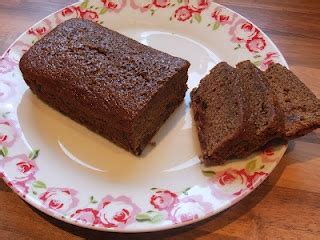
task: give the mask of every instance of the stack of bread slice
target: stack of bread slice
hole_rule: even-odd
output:
[[[279,64],[273,64],[264,73],[248,60],[240,63],[234,68],[224,62],[220,63],[213,68],[208,75],[201,80],[198,88],[194,89],[191,94],[191,105],[193,112],[202,151],[202,159],[207,166],[225,163],[228,159],[246,157],[274,139],[292,139],[307,134],[320,126],[320,100],[290,71],[285,67]]]

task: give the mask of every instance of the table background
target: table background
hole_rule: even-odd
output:
[[[124,234],[106,233],[83,229],[59,221],[49,217],[28,205],[15,194],[0,179],[0,239],[110,239],[200,239],[204,240],[217,239],[320,239],[320,131],[318,130],[302,138],[290,142],[287,153],[270,177],[255,191],[239,203],[224,212],[205,221],[186,227],[157,233],[139,234]],[[286,58],[292,70],[320,97],[320,0],[222,0],[216,1],[242,14],[263,29],[279,47]],[[33,24],[54,11],[74,2],[76,0],[0,0],[0,53],[3,53],[18,36]]]

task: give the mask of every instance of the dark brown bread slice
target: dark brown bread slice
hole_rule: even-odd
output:
[[[250,115],[246,105],[247,102],[241,88],[236,86],[238,82],[236,70],[224,62],[214,67],[208,75],[200,81],[199,88],[193,89],[191,96],[191,104],[197,129],[203,156],[202,157],[206,165],[214,165],[223,163],[234,154],[234,149],[241,148],[243,144],[242,137],[248,127],[248,118]]]
[[[285,123],[285,130],[283,136],[284,138],[289,139],[295,138],[306,134],[320,127],[320,100],[300,81],[296,75],[280,64],[272,64],[265,73],[272,89],[277,98],[284,113]]]
[[[139,155],[152,137],[179,104],[183,101],[187,87],[186,83],[188,78],[187,73],[190,64],[185,60],[172,56],[139,43],[125,36],[90,21],[78,19],[71,19],[61,24],[41,39],[24,54],[19,65],[25,81],[39,98],[63,113],[133,153]]]
[[[240,86],[242,87],[242,91],[247,95],[251,109],[251,114],[249,118],[249,128],[242,140],[244,141],[244,148],[235,150],[234,157],[245,157],[251,153],[264,145],[271,140],[281,136],[284,128],[284,120],[283,113],[277,100],[273,93],[265,76],[264,73],[249,61],[245,61],[237,64],[237,71],[239,76]]]

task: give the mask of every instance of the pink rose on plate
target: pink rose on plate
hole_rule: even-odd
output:
[[[77,193],[75,190],[66,188],[48,188],[46,192],[42,193],[39,197],[40,202],[41,201],[43,206],[46,210],[59,212],[60,213],[65,213],[71,209],[77,206],[77,205],[79,201],[75,196]]]
[[[212,193],[216,198],[221,199],[231,199],[237,196],[242,194],[245,190],[253,188],[253,185],[259,177],[266,174],[262,172],[256,172],[252,174],[247,173],[245,169],[238,170],[236,169],[226,169],[226,170],[216,173],[215,178],[211,179],[209,183]]]
[[[34,175],[38,170],[38,168],[35,162],[35,161],[30,160],[26,155],[17,155],[19,156],[11,157],[6,157],[2,160],[0,162],[0,172],[3,172],[3,175],[5,175],[9,183],[19,189],[24,193],[28,193],[28,188],[27,183],[35,179]]]
[[[65,8],[59,12],[56,12],[55,15],[55,22],[57,25],[68,19],[74,18],[78,18],[80,17],[79,8],[80,10],[79,6],[78,8],[72,6],[70,7]]]
[[[66,8],[61,11],[61,15],[64,16],[64,17],[74,15],[72,16],[77,17],[77,13],[75,9],[72,7],[68,8],[70,7],[68,7]]]
[[[29,29],[27,33],[30,35],[33,35],[37,37],[37,38],[41,38],[42,37],[51,30],[51,24],[50,20],[46,19],[37,26]]]
[[[268,156],[266,157],[271,157],[275,155],[275,151],[274,151],[273,147],[268,147],[263,150],[263,155]]]
[[[203,201],[202,196],[197,196],[187,197],[180,199],[179,198],[179,203],[178,203],[174,206],[170,212],[169,217],[169,219],[173,221],[175,223],[181,223],[189,221],[193,221],[205,216],[206,215],[212,211],[213,211],[212,205],[210,203],[206,202]]]
[[[153,5],[153,1],[155,0],[130,0],[130,4],[133,9],[138,9],[142,12],[148,11]]]
[[[265,148],[262,152],[261,157],[262,163],[271,163],[276,161],[280,159],[279,158],[278,154],[276,154],[276,152],[273,146],[269,146]]]
[[[55,16],[55,23],[58,24],[59,24],[68,19],[75,18],[82,18],[88,20],[90,20],[96,22],[98,21],[99,17],[98,13],[92,10],[85,10],[80,8],[80,6],[73,6],[65,8],[61,11],[56,13]]]
[[[216,21],[222,25],[231,24],[232,24],[236,17],[236,15],[235,14],[231,14],[229,11],[222,7],[217,7],[212,14],[212,18],[216,20]]]
[[[122,196],[121,196],[117,198],[113,198],[113,197],[108,195],[104,199],[103,198],[99,204],[98,211],[98,218],[99,216],[101,222],[104,226],[109,228],[116,227],[121,227],[134,221],[136,216],[139,211],[140,213],[140,208],[135,204],[128,197]]]
[[[105,7],[110,10],[117,12],[119,12],[126,4],[126,0],[101,0]]]
[[[170,0],[153,0],[153,3],[156,7],[161,8],[165,8],[169,6],[170,4]]]
[[[256,36],[252,39],[247,41],[246,45],[247,49],[251,52],[258,52],[264,50],[264,49],[266,46],[266,42],[264,38],[260,36]]]
[[[0,119],[0,146],[9,147],[10,147],[14,144],[16,140],[18,135],[16,127],[16,123],[14,121],[5,119]],[[0,81],[0,85],[1,87],[1,83]],[[1,95],[0,98],[1,100]],[[0,91],[1,93],[1,89]]]
[[[174,16],[177,20],[181,21],[185,21],[191,18],[192,17],[193,11],[190,7],[186,6],[183,6],[179,7],[179,8],[175,10]]]
[[[193,11],[195,11],[199,13],[203,10],[207,8],[208,8],[209,5],[209,1],[207,0],[186,0],[184,1],[186,5],[190,7]]]
[[[260,66],[261,70],[265,70],[269,68],[268,67],[274,63],[274,59],[280,57],[279,53],[275,52],[270,52],[269,54],[268,52],[263,60],[262,64]]]
[[[31,28],[28,30],[28,34],[38,36],[36,37],[40,37],[44,35],[45,35],[48,30],[47,31],[46,27],[42,26],[40,27],[35,28]]]
[[[83,12],[82,11],[81,16],[82,18],[87,20],[96,21],[99,19],[99,16],[95,11],[87,10]]]
[[[151,196],[150,201],[150,202],[154,207],[155,208],[161,210],[167,210],[172,208],[174,204],[178,202],[177,196],[176,194],[167,190],[161,190],[156,192]]]
[[[78,6],[76,7],[72,7],[73,11],[75,11],[77,13],[77,17],[78,17],[88,20],[94,21],[98,22],[97,21],[99,17],[99,16],[95,11],[89,10],[83,10]]]
[[[0,102],[3,102],[8,99],[12,96],[13,96],[15,91],[13,90],[15,89],[13,83],[9,81],[3,80],[1,81],[0,79]],[[1,134],[0,136],[0,145],[1,143]]]
[[[52,24],[50,20],[48,19],[44,19],[42,22],[35,27],[30,28],[27,33],[34,36],[38,39],[42,38],[45,34],[47,34],[52,28]]]
[[[226,199],[230,198],[230,199],[241,194],[246,188],[247,190],[247,179],[246,174],[245,174],[241,171],[234,169],[226,169],[226,170],[216,173],[215,177],[214,178],[210,180],[209,184],[212,191],[212,193],[216,198],[221,199]]]
[[[232,37],[231,41],[234,42],[238,43],[241,42],[245,42],[249,40],[251,40],[257,36],[260,32],[254,25],[250,23],[243,19],[240,19],[240,20],[236,22],[234,26],[231,27],[229,33]]]
[[[100,222],[98,216],[98,211],[94,209],[90,208],[85,208],[83,209],[79,209],[74,212],[71,216],[71,218],[77,221],[79,221],[89,225],[95,225],[99,223]]]

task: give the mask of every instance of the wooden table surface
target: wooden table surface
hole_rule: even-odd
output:
[[[271,176],[255,191],[239,203],[224,212],[205,221],[182,228],[163,232],[139,234],[123,234],[105,233],[83,229],[62,222],[49,217],[28,205],[15,194],[0,179],[0,239],[146,239],[246,239],[320,239],[320,131],[318,130],[304,137],[290,142],[287,153]],[[320,0],[220,0],[219,2],[242,14],[262,28],[280,48],[287,60],[292,70],[320,97]],[[74,0],[0,0],[0,49],[1,53],[25,30],[39,20],[51,13],[66,5],[74,2]]]

